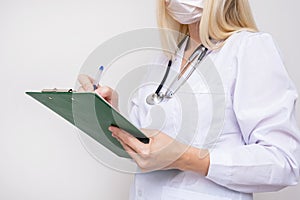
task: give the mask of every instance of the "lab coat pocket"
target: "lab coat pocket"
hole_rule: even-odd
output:
[[[210,194],[200,193],[192,191],[182,189],[178,188],[174,188],[166,186],[164,187],[163,188],[162,196],[161,200],[233,200],[225,197],[215,196]]]

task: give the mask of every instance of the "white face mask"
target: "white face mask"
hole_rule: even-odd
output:
[[[191,24],[200,21],[202,15],[203,7],[203,1],[205,0],[165,0],[168,13],[171,17],[177,21],[182,24]]]

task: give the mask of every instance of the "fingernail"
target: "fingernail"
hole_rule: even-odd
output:
[[[111,126],[107,129],[112,132],[112,128]]]

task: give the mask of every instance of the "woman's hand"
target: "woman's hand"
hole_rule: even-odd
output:
[[[112,132],[112,136],[116,138],[122,145],[123,147],[134,160],[141,169],[143,171],[165,170],[170,169],[189,170],[197,172],[203,175],[207,175],[209,164],[209,156],[207,151],[198,149],[181,143],[177,141],[165,134],[161,132],[156,130],[142,129],[142,131],[146,136],[150,138],[149,144],[145,144],[141,142],[133,136],[125,131],[120,129],[112,126],[108,128]],[[203,155],[204,152],[206,156],[201,157],[201,153]]]
[[[110,104],[115,108],[118,109],[118,94],[111,88],[107,86],[103,86],[97,85],[96,91],[95,89],[94,91],[94,84],[93,86],[94,79],[87,75],[81,74],[78,76],[78,80],[81,85],[79,89],[77,90],[80,92],[95,92],[102,97]]]

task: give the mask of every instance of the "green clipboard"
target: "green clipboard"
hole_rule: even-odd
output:
[[[144,143],[149,143],[149,139],[137,128],[123,116],[101,97],[95,93],[89,92],[73,92],[72,90],[62,91],[55,89],[52,91],[48,90],[40,92],[25,92],[29,95],[68,121],[102,145],[121,157],[130,158],[128,154],[117,140],[111,136],[111,132],[107,128],[112,125],[116,126],[130,133]]]

